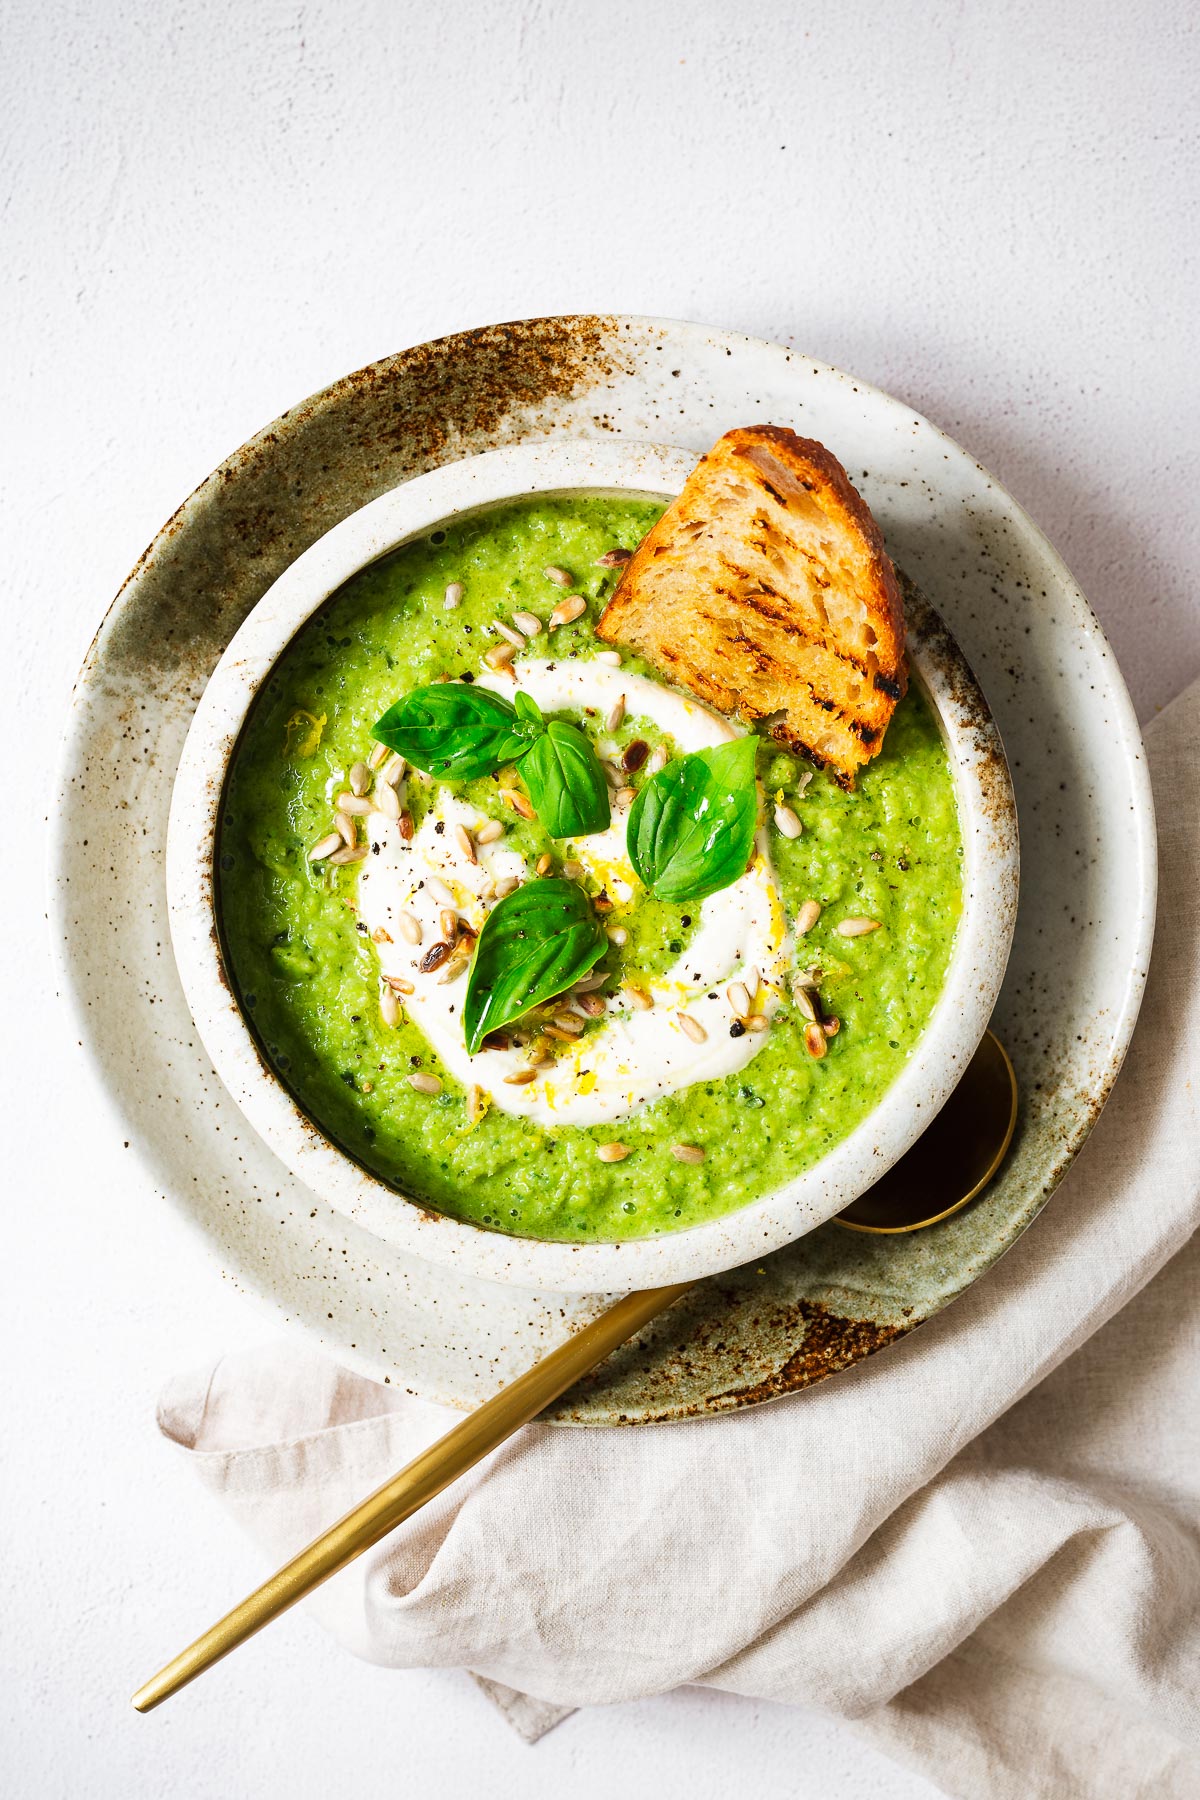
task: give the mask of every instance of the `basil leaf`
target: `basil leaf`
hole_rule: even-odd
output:
[[[532,1007],[559,994],[591,969],[608,948],[608,940],[582,888],[560,876],[530,880],[499,902],[485,920],[475,948],[462,1015],[468,1052],[475,1055],[486,1035],[518,1019]]]
[[[518,766],[532,803],[547,834],[557,838],[590,834],[606,829],[610,820],[609,792],[602,765],[588,738],[575,725],[553,719],[522,757]]]
[[[544,723],[542,713],[535,700],[523,690],[516,692],[514,706],[516,714],[519,719],[540,725]]]
[[[487,689],[467,684],[444,683],[416,688],[388,711],[374,728],[374,736],[421,771],[446,779],[463,780],[489,774],[503,763],[520,757],[544,728],[540,721],[519,717],[514,705]]]
[[[758,805],[755,771],[756,738],[749,736],[676,759],[643,786],[631,808],[627,830],[627,848],[634,869],[645,886],[659,898],[667,902],[698,901],[736,881],[744,871],[753,851]]]

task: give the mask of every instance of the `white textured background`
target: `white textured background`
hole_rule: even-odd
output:
[[[789,6],[778,0],[336,1],[7,2],[0,60],[0,438],[4,512],[2,713],[10,775],[0,1093],[5,1113],[5,1230],[0,1251],[5,1552],[0,1561],[0,1791],[6,1795],[319,1800],[338,1795],[721,1796],[918,1800],[935,1792],[822,1718],[695,1693],[577,1717],[529,1752],[461,1676],[385,1673],[353,1664],[295,1615],[151,1719],[136,1719],[125,1698],[138,1679],[259,1576],[254,1557],[155,1438],[151,1402],[166,1373],[270,1331],[139,1188],[53,1013],[33,832],[71,679],[110,596],[165,517],[220,458],[289,404],[376,356],[459,327],[534,313],[613,309],[696,318],[795,343],[903,396],[967,444],[1023,501],[1064,553],[1111,635],[1144,716],[1200,668],[1196,483],[1197,68],[1193,10],[1185,1]]]

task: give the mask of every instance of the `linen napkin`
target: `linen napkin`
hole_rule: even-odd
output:
[[[915,1335],[814,1389],[759,1409],[691,1423],[606,1432],[531,1426],[312,1598],[313,1609],[348,1649],[378,1664],[468,1667],[531,1740],[573,1707],[653,1694],[687,1682],[816,1707],[846,1721],[952,1794],[1003,1800],[1200,1796],[1200,1247],[1188,1244],[1200,1207],[1200,683],[1149,727],[1162,856],[1158,937],[1145,1005],[1126,1068],[1088,1147],[1042,1217],[987,1277]],[[451,1416],[288,1345],[234,1358],[174,1383],[160,1402],[160,1426],[263,1548],[265,1567],[286,1557],[447,1427]]]

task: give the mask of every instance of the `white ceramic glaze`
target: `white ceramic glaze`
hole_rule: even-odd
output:
[[[262,1136],[307,1185],[387,1243],[490,1279],[578,1292],[659,1285],[709,1275],[780,1247],[826,1221],[880,1175],[911,1145],[952,1089],[985,1030],[1003,979],[1016,912],[1018,856],[1011,790],[965,671],[936,656],[919,631],[911,636],[910,661],[937,711],[955,779],[964,847],[962,917],[944,988],[909,1061],[866,1119],[814,1166],[778,1190],[720,1218],[663,1236],[617,1243],[554,1243],[509,1236],[415,1207],[346,1156],[309,1121],[264,1062],[244,1021],[216,944],[212,869],[226,767],[251,703],[284,648],[322,603],[355,572],[397,546],[462,514],[528,494],[576,491],[677,494],[695,461],[691,453],[622,441],[587,443],[565,441],[499,449],[444,466],[385,494],[333,527],[284,572],[237,631],[204,691],[181,758],[169,823],[167,873],[172,939],[183,984],[201,1036],[225,1085]]]

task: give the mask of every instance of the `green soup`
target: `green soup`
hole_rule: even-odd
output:
[[[758,769],[770,803],[778,793],[801,817],[804,832],[793,840],[771,831],[771,855],[789,923],[811,899],[823,909],[813,929],[793,941],[795,969],[818,969],[821,1011],[840,1022],[820,1059],[805,1047],[806,1014],[790,991],[752,1060],[738,1073],[671,1092],[615,1124],[545,1126],[491,1107],[481,1119],[408,1016],[391,1028],[380,1019],[376,951],[355,924],[357,868],[309,862],[309,849],[331,829],[330,795],[371,748],[371,726],[404,693],[438,675],[480,674],[493,620],[527,609],[545,620],[562,594],[543,573],[551,565],[571,571],[588,607],[579,620],[535,641],[537,655],[585,659],[604,649],[592,632],[617,573],[595,564],[613,546],[634,547],[662,509],[652,502],[581,496],[523,501],[444,528],[361,571],[327,601],[286,650],[258,698],[232,760],[218,849],[218,901],[227,959],[260,1047],[305,1112],[341,1147],[401,1194],[454,1217],[522,1236],[562,1240],[612,1240],[650,1236],[706,1221],[759,1198],[811,1166],[867,1116],[913,1052],[943,984],[960,912],[962,851],[951,770],[933,714],[915,685],[897,709],[883,748],[850,794],[764,741]],[[699,908],[663,905],[640,894],[616,915],[627,938],[604,959],[619,981],[658,975],[685,947]],[[529,859],[566,853],[533,821],[514,818],[505,843]],[[850,916],[880,921],[868,936],[841,937],[835,926]],[[455,790],[495,809],[496,786],[485,780]],[[659,741],[644,720],[627,719],[615,737]],[[443,1079],[436,1096],[415,1091],[408,1079],[417,1070]],[[598,1148],[616,1138],[629,1150],[623,1162],[602,1161]],[[681,1143],[704,1150],[703,1162],[681,1163],[672,1149]],[[415,815],[432,793],[410,782]],[[460,604],[444,605],[447,584],[462,583]],[[625,668],[654,677],[656,671],[626,655]]]

